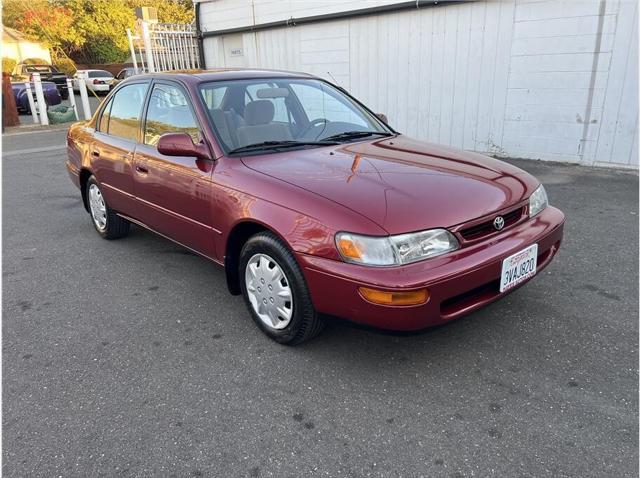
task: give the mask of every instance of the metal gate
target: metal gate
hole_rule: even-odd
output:
[[[127,28],[127,33],[134,69],[136,73],[140,70],[150,72],[189,69],[200,69],[200,61],[198,41],[195,27],[190,24],[173,24],[153,23],[141,21],[137,30],[134,34]]]

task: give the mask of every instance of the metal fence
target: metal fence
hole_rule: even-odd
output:
[[[138,32],[132,33],[128,28],[127,33],[135,71],[141,70],[151,72],[200,68],[198,45],[195,27],[189,24],[171,24],[151,23],[142,21]]]

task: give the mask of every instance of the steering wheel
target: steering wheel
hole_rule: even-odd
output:
[[[325,124],[330,122],[330,121],[324,118],[317,118],[311,121],[310,121],[306,128],[300,133],[300,137],[304,137],[313,127],[323,123]]]

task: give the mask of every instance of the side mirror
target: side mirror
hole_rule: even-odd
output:
[[[376,117],[382,121],[383,123],[387,124],[388,122],[388,120],[386,114],[380,113],[376,113]]]
[[[194,144],[191,136],[186,133],[166,133],[161,136],[157,144],[157,149],[161,154],[169,156],[188,156],[209,160],[211,159],[208,149],[204,143]]]

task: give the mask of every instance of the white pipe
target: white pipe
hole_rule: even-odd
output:
[[[89,120],[91,117],[91,112],[88,98],[86,82],[86,78],[88,77],[88,72],[84,72],[77,76],[80,93],[84,114],[85,120]]]
[[[136,57],[132,34],[130,29],[127,29],[127,34],[130,50],[132,57],[133,66],[134,70],[134,74],[138,74],[138,67]]]
[[[32,77],[34,85],[35,92],[37,100],[37,106],[40,119],[40,123],[45,126],[49,124],[47,113],[47,106],[43,92],[41,79],[39,73],[32,73]]]
[[[145,50],[146,55],[147,59],[147,68],[149,73],[155,73],[155,66],[152,49],[149,27],[148,23],[143,21],[142,24],[142,31]]]
[[[72,80],[69,78],[67,78],[66,81],[68,93],[69,101],[74,111],[75,116],[77,121],[78,119],[79,121],[79,116],[75,100],[75,93],[74,93]]]
[[[143,54],[142,50],[139,45],[138,47],[138,51],[140,56],[140,60],[141,66],[143,72],[148,72],[148,68],[145,67],[144,55]]]
[[[29,104],[31,113],[33,118],[33,122],[37,124],[39,123],[39,120],[38,115],[33,97],[33,93],[29,82],[25,82],[25,86]]]

